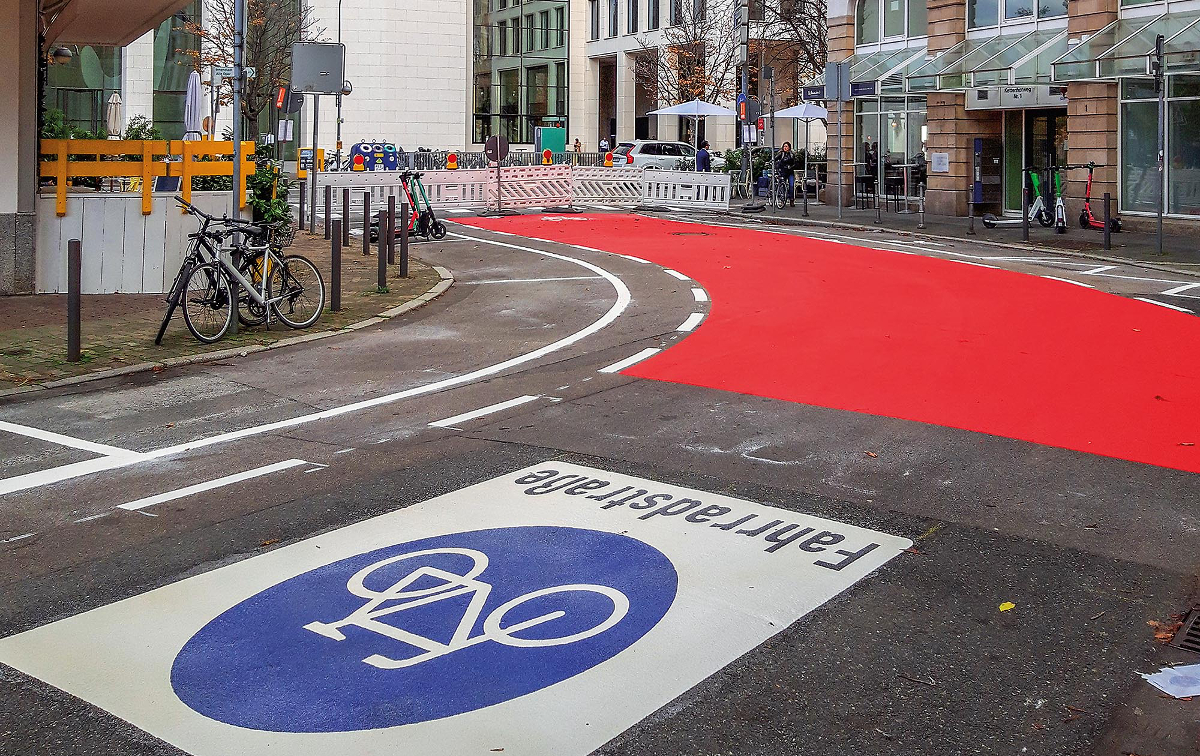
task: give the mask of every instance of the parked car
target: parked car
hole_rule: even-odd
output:
[[[614,163],[619,164],[618,156],[625,159],[625,163],[631,166],[664,169],[676,169],[683,163],[689,168],[695,168],[696,148],[685,142],[652,140],[637,140],[633,142],[621,142],[614,152]],[[721,170],[726,160],[714,151],[711,158],[713,171]]]

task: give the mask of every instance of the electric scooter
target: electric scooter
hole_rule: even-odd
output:
[[[408,182],[409,173],[405,172],[401,174],[401,184],[406,202],[411,212],[406,222],[401,218],[396,218],[399,222],[394,235],[399,238],[401,234],[406,233],[411,236],[416,232],[416,221],[418,216],[417,207]],[[385,211],[381,210],[371,221],[369,232],[372,244],[378,242],[380,234],[380,223]],[[403,206],[403,202],[398,204]],[[401,207],[397,207],[398,212]]]
[[[425,207],[421,210],[416,224],[417,232],[428,239],[443,239],[447,233],[447,228],[443,222],[437,219],[421,179],[422,173],[416,172],[411,175],[417,189],[414,201],[418,195]]]
[[[1092,228],[1100,230],[1104,230],[1104,221],[1095,217],[1090,206],[1091,193],[1094,170],[1097,166],[1093,161],[1080,167],[1087,167],[1088,173],[1084,202],[1079,218],[1081,228]],[[1109,228],[1111,232],[1121,232],[1120,218],[1114,217],[1109,219]]]
[[[1034,200],[1028,209],[1028,219],[1031,224],[1035,221],[1047,228],[1054,224],[1054,219],[1047,206],[1041,184],[1039,176],[1036,172],[1030,171],[1030,179],[1034,192]],[[993,214],[987,213],[981,218],[985,227],[992,228],[999,226],[1018,226],[1023,224],[1023,218],[1011,218],[1005,219],[999,218]]]
[[[1063,197],[1063,184],[1062,177],[1057,167],[1053,167],[1053,172],[1056,195],[1054,211],[1054,228],[1056,233],[1061,234],[1065,234],[1068,226],[1065,205]]]

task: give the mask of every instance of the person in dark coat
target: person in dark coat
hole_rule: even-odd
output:
[[[795,177],[796,157],[792,150],[790,142],[785,141],[776,157],[775,168],[780,179],[787,182],[788,190],[787,194],[791,206],[795,207]]]
[[[709,150],[709,142],[704,140],[701,144],[696,156],[696,170],[700,172],[711,172],[711,156]]]

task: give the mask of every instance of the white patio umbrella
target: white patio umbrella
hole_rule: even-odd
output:
[[[200,74],[196,71],[192,71],[189,77],[186,90],[184,109],[184,127],[185,131],[183,139],[190,141],[200,140],[202,135],[202,116],[201,112],[202,100]]]
[[[828,121],[828,109],[811,103],[801,103],[801,104],[777,111],[772,114],[775,118],[789,118],[803,121],[805,125],[805,157],[804,161],[805,181],[808,177],[809,131],[809,124],[815,120]]]
[[[106,115],[106,129],[108,133],[108,138],[116,140],[121,138],[123,127],[122,100],[119,93],[113,92],[107,102]]]
[[[698,129],[699,118],[710,116],[735,116],[737,111],[697,99],[692,101],[651,111],[647,115],[673,115],[691,117],[695,121],[694,135],[695,147],[699,148]]]

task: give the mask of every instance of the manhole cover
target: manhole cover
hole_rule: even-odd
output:
[[[1185,618],[1182,626],[1176,634],[1170,645],[1194,652],[1200,653],[1200,609],[1194,607]]]

